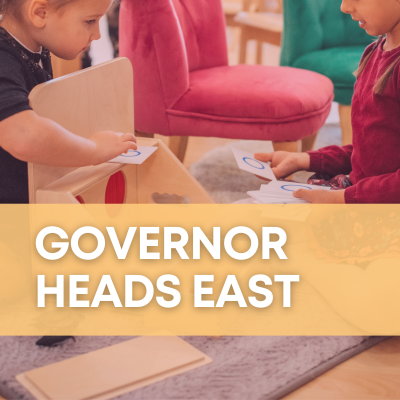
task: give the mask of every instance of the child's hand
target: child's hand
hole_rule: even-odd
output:
[[[344,194],[345,190],[336,190],[332,191],[321,190],[317,190],[299,189],[293,193],[294,197],[303,199],[308,201],[314,204],[345,204],[345,199]]]
[[[298,171],[303,170],[308,170],[310,163],[310,158],[309,154],[305,153],[294,153],[282,151],[276,151],[278,152],[264,153],[257,153],[253,156],[258,160],[263,162],[267,162],[271,161],[271,167],[274,174],[277,179],[285,178],[290,175]]]
[[[130,150],[137,150],[136,140],[135,136],[131,133],[118,133],[110,131],[103,131],[92,134],[89,138],[95,145],[94,161],[93,165],[102,164],[100,163],[106,162],[124,153],[126,153]]]

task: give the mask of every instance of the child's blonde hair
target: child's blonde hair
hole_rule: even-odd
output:
[[[400,55],[387,69],[378,80],[375,84],[373,92],[378,95],[382,95],[384,92],[386,87],[392,76],[397,65],[400,61]],[[381,45],[383,40],[385,36],[381,35],[374,45],[373,48],[360,64],[358,68],[354,74],[358,78],[362,73],[371,57],[377,48]]]
[[[16,17],[20,17],[20,14],[22,6],[27,0],[0,0],[0,16],[4,16],[11,15]],[[78,1],[76,0],[48,0],[50,4],[54,5],[57,9],[58,9],[69,3],[73,1]]]

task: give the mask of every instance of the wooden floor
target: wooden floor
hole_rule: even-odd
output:
[[[284,398],[286,400],[351,400],[355,399],[360,400],[367,400],[400,399],[400,337],[395,337],[381,343],[356,356],[333,369]]]

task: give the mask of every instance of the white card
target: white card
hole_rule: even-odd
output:
[[[134,164],[141,164],[154,153],[157,149],[157,147],[142,146],[138,146],[137,150],[129,150],[128,153],[125,153],[107,162],[115,163]]]
[[[301,183],[282,181],[275,181],[265,185],[261,185],[261,191],[265,194],[269,193],[273,193],[285,196],[293,196],[293,192],[300,189],[315,190],[329,190],[332,188],[322,186],[305,184]]]
[[[270,196],[263,194],[259,191],[248,191],[247,194],[258,201],[259,203],[264,204],[305,204],[309,203],[308,201],[301,199],[296,198],[293,196],[282,196],[272,195]]]
[[[271,199],[276,198],[288,200],[289,199],[296,198],[292,195],[294,194],[288,194],[290,195],[275,193],[276,192],[267,193],[260,191],[254,191],[250,193],[252,193],[260,199]]]
[[[254,174],[273,181],[276,181],[276,178],[271,169],[269,163],[259,161],[254,158],[254,154],[232,147],[233,152],[237,162],[240,169]]]

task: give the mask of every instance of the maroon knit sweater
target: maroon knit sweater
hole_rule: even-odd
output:
[[[352,104],[353,144],[341,147],[337,146],[331,146],[315,151],[309,152],[311,158],[310,171],[321,173],[327,173],[333,176],[341,174],[349,174],[353,185],[345,190],[345,203],[400,203],[400,66],[397,65],[394,73],[386,88],[384,95],[380,96],[373,93],[373,88],[378,79],[388,67],[392,63],[400,56],[400,48],[385,52],[380,45],[374,52],[363,72],[356,82]],[[364,57],[373,49],[373,44],[365,50]]]

